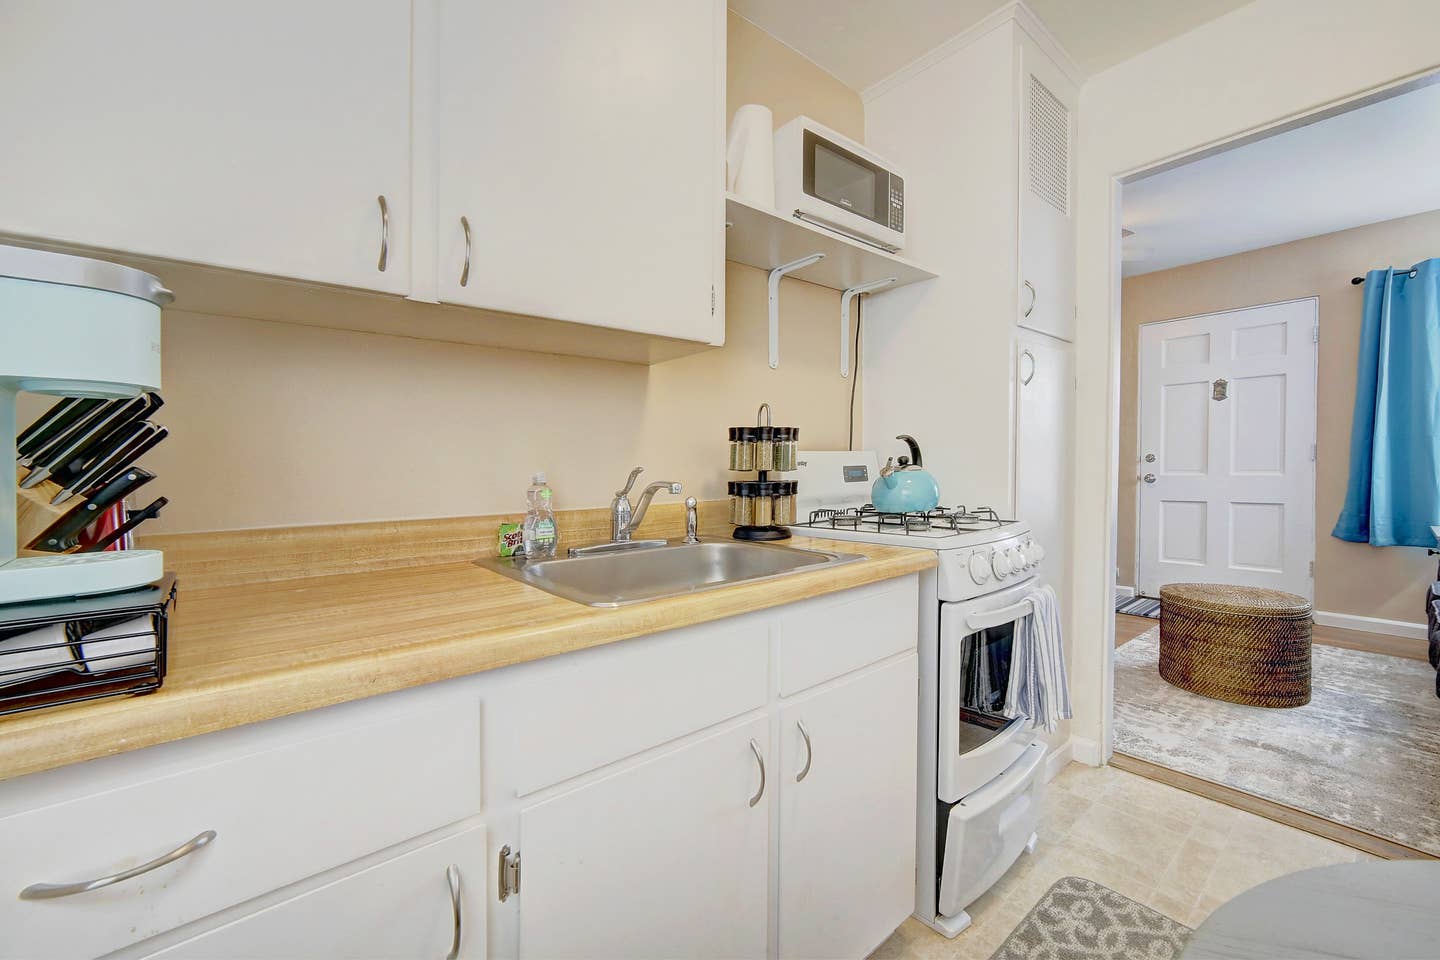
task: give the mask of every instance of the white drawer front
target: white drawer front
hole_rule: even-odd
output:
[[[256,733],[257,752],[227,751],[214,763],[110,788],[0,819],[0,957],[89,957],[138,941],[478,812],[480,807],[479,704],[459,702],[367,723],[351,709],[317,731],[310,717],[274,721]],[[68,883],[106,877],[155,859],[205,831],[215,831],[214,841],[177,861],[101,889],[50,899],[19,899],[21,889],[36,883]],[[288,744],[284,734],[297,725],[316,736]],[[146,769],[145,750],[133,757],[138,772]]]
[[[780,694],[788,696],[890,656],[916,647],[918,638],[918,579],[913,575],[806,601],[784,608],[780,620]]]
[[[763,614],[743,616],[640,638],[524,665],[486,700],[487,716],[506,719],[487,726],[486,758],[497,780],[501,774],[515,795],[525,795],[765,705],[768,698],[769,622]]]
[[[486,952],[486,848],[484,827],[476,827],[344,877],[146,956],[168,960],[288,960],[295,958],[325,958],[331,960],[446,956],[456,940],[456,920],[447,870],[454,865],[458,881],[460,958],[483,958]]]

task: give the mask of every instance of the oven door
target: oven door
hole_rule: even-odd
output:
[[[1006,718],[1003,713],[1010,672],[1011,653],[1020,621],[1033,612],[1027,596],[1040,585],[1032,580],[974,600],[941,605],[939,676],[939,710],[937,790],[939,800],[952,803],[983,787],[1018,759],[1030,742],[1028,717]]]

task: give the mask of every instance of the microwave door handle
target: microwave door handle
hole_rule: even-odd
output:
[[[1034,606],[1032,600],[1026,599],[1014,605],[994,611],[967,615],[966,620],[966,626],[972,631],[983,630],[1017,620],[1034,613]]]

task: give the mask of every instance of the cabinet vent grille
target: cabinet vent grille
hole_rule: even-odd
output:
[[[1069,154],[1069,119],[1067,107],[1033,74],[1030,78],[1029,105],[1029,175],[1031,192],[1068,216]]]

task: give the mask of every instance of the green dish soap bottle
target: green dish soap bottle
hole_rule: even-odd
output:
[[[523,524],[523,549],[528,560],[539,560],[554,558],[558,543],[558,532],[552,507],[552,491],[546,481],[546,474],[542,471],[534,474],[532,483],[527,492],[527,511]]]

